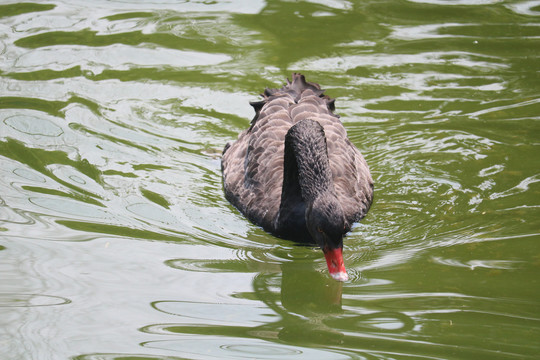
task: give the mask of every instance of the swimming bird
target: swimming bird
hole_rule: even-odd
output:
[[[345,281],[348,277],[344,264],[342,253],[344,235],[349,232],[353,223],[359,221],[367,214],[373,199],[373,181],[367,164],[361,153],[349,140],[345,129],[338,115],[334,114],[335,100],[324,94],[319,84],[306,81],[304,76],[293,72],[292,79],[279,89],[264,89],[263,100],[249,103],[256,111],[248,129],[240,133],[237,140],[227,143],[223,151],[221,163],[225,196],[233,205],[251,221],[276,236],[304,243],[318,245],[324,253],[330,275],[336,280]]]

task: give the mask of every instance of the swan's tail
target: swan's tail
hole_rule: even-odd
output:
[[[292,73],[292,82],[287,79],[287,83],[280,89],[272,89],[266,88],[262,96],[266,98],[275,95],[279,93],[288,93],[297,101],[300,99],[301,95],[304,91],[308,89],[313,91],[317,96],[323,97],[324,90],[322,90],[319,84],[312,82],[307,82],[304,76],[299,73]]]
[[[303,92],[310,89],[316,95],[326,100],[326,104],[331,111],[335,111],[335,100],[324,94],[325,89],[321,89],[320,85],[316,83],[306,81],[304,75],[297,73],[292,73],[292,82],[287,79],[287,83],[281,88],[275,89],[266,88],[264,92],[261,95],[264,99],[260,101],[250,103],[254,108],[256,112],[256,119],[262,107],[272,98],[285,94],[289,94],[297,103],[301,99]]]

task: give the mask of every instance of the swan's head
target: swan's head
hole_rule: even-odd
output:
[[[343,236],[347,231],[347,224],[345,219],[343,210],[335,195],[328,193],[323,193],[316,198],[306,209],[306,224],[309,232],[312,237],[321,248],[325,256],[330,275],[336,280],[345,282],[348,278],[344,264],[342,255],[343,241]]]

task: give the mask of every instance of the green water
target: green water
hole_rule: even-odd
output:
[[[484,0],[292,1],[48,1],[34,3],[0,2],[0,359],[535,359],[540,349],[540,2]],[[341,285],[329,278],[321,251],[275,238],[250,223],[223,198],[219,156],[224,144],[248,126],[254,112],[249,105],[266,86],[279,87],[293,71],[302,71],[310,81],[320,82],[335,102],[352,142],[362,150],[375,180],[375,201],[368,215],[345,239],[344,257],[351,279]]]

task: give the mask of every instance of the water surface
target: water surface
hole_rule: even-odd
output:
[[[0,7],[0,350],[1,359],[439,359],[533,359],[540,351],[540,249],[540,3],[536,1],[461,0],[315,1],[205,1],[179,3],[175,1],[51,1],[29,3],[3,2]],[[341,284],[329,278],[321,251],[275,238],[248,221],[223,198],[219,157],[224,144],[248,126],[254,112],[249,105],[265,87],[279,87],[293,71],[301,71],[337,98],[336,106],[352,142],[362,150],[375,180],[375,201],[368,216],[345,238],[345,260],[351,279]]]

